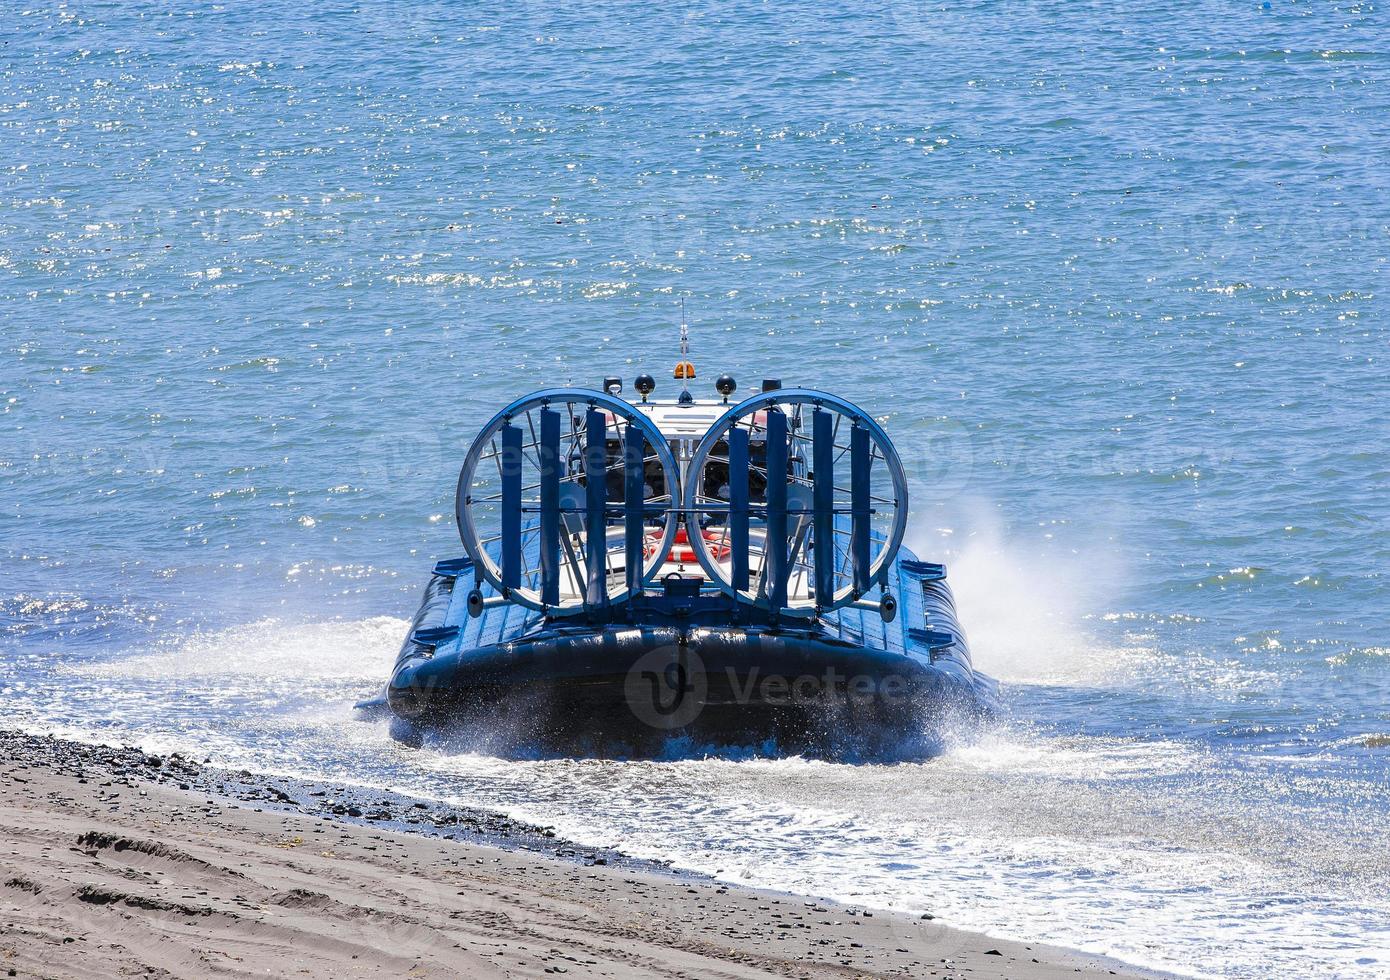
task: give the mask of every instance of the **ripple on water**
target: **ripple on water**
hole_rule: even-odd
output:
[[[301,3],[268,20],[250,5],[192,6],[170,19],[138,5],[0,7],[9,58],[0,104],[8,153],[0,169],[0,429],[0,687],[9,719],[23,725],[475,801],[482,798],[572,833],[748,881],[936,912],[951,922],[1106,951],[1169,968],[1245,977],[1385,972],[1385,718],[1388,537],[1385,254],[1383,13],[1370,4],[1093,4],[681,5],[525,3],[475,9],[410,1],[331,11]],[[913,495],[914,549],[947,560],[978,663],[1005,680],[1005,725],[925,761],[862,767],[763,757],[772,748],[676,746],[658,763],[489,758],[441,746],[411,751],[347,710],[384,680],[427,568],[458,550],[449,516],[460,451],[501,401],[542,384],[593,383],[610,373],[668,375],[683,300],[703,383],[727,369],[751,392],[765,376],[837,389],[883,419],[900,445]]]

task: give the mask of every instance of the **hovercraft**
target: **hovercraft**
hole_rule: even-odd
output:
[[[465,554],[437,562],[383,695],[358,707],[385,706],[410,729],[462,729],[493,747],[515,743],[567,752],[647,753],[676,736],[714,745],[775,745],[784,750],[839,753],[877,750],[936,731],[953,718],[991,712],[998,684],[974,670],[943,565],[920,560],[902,546],[909,507],[901,459],[874,418],[836,395],[764,381],[758,394],[730,405],[737,383],[726,374],[715,384],[720,399],[699,400],[689,391],[696,369],[684,358],[673,373],[683,387],[677,399],[654,401],[655,379],[643,374],[634,383],[641,401],[624,400],[621,379],[607,378],[602,389],[547,388],[513,401],[484,427],[465,456],[458,482],[455,518]]]

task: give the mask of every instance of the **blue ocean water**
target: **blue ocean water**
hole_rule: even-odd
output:
[[[213,4],[38,2],[0,7],[0,690],[7,724],[491,802],[583,838],[762,885],[935,913],[952,924],[1096,950],[1176,972],[1237,977],[1390,976],[1390,472],[1386,276],[1390,237],[1390,26],[1380,4],[1309,1],[1119,4],[1046,0],[832,3]],[[506,399],[545,384],[669,372],[683,300],[703,384],[721,372],[835,389],[881,417],[905,457],[914,494],[912,544],[949,563],[980,667],[1004,679],[1010,717],[926,763],[848,767],[797,759],[523,762],[399,745],[348,710],[383,679],[432,560],[458,551],[451,518],[454,472],[473,432]]]

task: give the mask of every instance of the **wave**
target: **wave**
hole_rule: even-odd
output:
[[[1117,550],[1057,553],[1058,549],[1034,550],[1007,536],[998,515],[980,501],[961,506],[958,523],[966,529],[962,535],[945,528],[944,542],[918,532],[910,546],[924,557],[945,556],[962,626],[968,637],[976,667],[1005,682],[1040,684],[1102,684],[1132,675],[1136,661],[1147,658],[1144,649],[1118,647],[1103,640],[1084,625],[1112,599],[1124,577]]]
[[[271,617],[226,629],[201,631],[163,641],[157,651],[71,666],[66,669],[89,677],[157,680],[177,677],[262,679],[268,681],[302,679],[310,688],[317,681],[360,680],[378,685],[383,682],[409,624],[405,619],[381,616],[364,619],[290,622]]]

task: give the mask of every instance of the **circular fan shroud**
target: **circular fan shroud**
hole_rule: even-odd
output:
[[[606,414],[605,438],[609,446],[623,446],[629,426],[636,426],[646,437],[647,504],[652,513],[645,523],[642,584],[648,584],[662,565],[674,541],[678,525],[679,471],[667,442],[651,419],[627,402],[594,389],[551,389],[535,392],[508,405],[483,427],[471,446],[460,471],[455,510],[460,539],[482,578],[512,602],[553,615],[565,615],[591,608],[582,598],[583,588],[563,591],[559,605],[544,604],[539,564],[540,454],[541,411],[548,408],[560,415],[561,503],[570,508],[585,506],[580,464],[587,442],[585,419],[590,408]],[[506,590],[496,552],[502,537],[502,432],[508,422],[522,430],[522,498],[521,585]],[[622,485],[623,455],[606,452],[607,516],[605,591],[608,603],[621,603],[631,596],[622,567],[625,557]],[[562,514],[560,564],[571,582],[583,582],[586,571],[587,531],[583,513]]]
[[[749,470],[754,512],[765,504],[757,499],[768,478],[767,469],[756,464],[757,444],[766,438],[766,412],[779,409],[787,416],[789,471],[788,510],[811,510],[815,482],[810,471],[814,456],[812,415],[817,409],[831,414],[835,481],[833,508],[840,517],[835,526],[835,589],[830,599],[811,596],[803,584],[813,580],[813,527],[810,513],[788,513],[788,550],[791,570],[788,603],[775,612],[806,617],[852,604],[864,595],[855,586],[849,547],[851,532],[843,515],[849,511],[852,497],[850,474],[850,433],[856,426],[867,432],[870,455],[871,540],[869,582],[880,585],[902,543],[907,521],[908,492],[901,460],[882,427],[858,407],[837,396],[809,389],[783,389],[752,396],[732,408],[711,427],[695,450],[686,470],[684,508],[687,523],[709,523],[714,533],[690,533],[693,553],[709,578],[727,594],[768,611],[771,607],[767,586],[760,573],[766,553],[765,521],[750,520],[750,588],[735,589],[731,576],[729,528],[722,520],[728,509],[727,484],[719,491],[719,467],[728,474],[728,436],[735,425],[748,429],[754,461]]]

